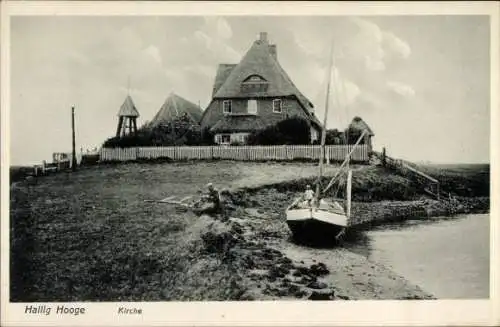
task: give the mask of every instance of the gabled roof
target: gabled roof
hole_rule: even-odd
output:
[[[128,94],[124,102],[121,106],[119,111],[118,116],[123,117],[139,117],[139,113],[137,109],[130,96]]]
[[[234,114],[230,115],[226,115],[215,124],[210,130],[211,132],[216,133],[220,133],[229,132],[227,133],[236,132],[252,132],[264,128],[265,126],[260,117],[255,115],[247,114]]]
[[[194,123],[199,124],[202,114],[201,108],[197,105],[171,92],[160,109],[154,117],[149,124],[149,126],[155,126],[161,124],[168,123],[179,117],[181,117],[186,114]]]
[[[260,39],[255,41],[237,66],[231,68],[229,73],[221,86],[217,86],[225,75],[222,73],[216,77],[216,82],[214,86],[215,93],[212,98],[243,98],[251,96],[261,97],[284,96],[295,95],[309,115],[313,107],[312,103],[299,91],[285,71],[280,65],[275,55],[272,54],[271,49],[274,45],[270,45],[266,39]],[[250,94],[246,92],[241,92],[241,83],[251,75],[258,75],[264,78],[268,83],[267,90],[254,92]],[[229,66],[227,66],[227,70],[223,70],[225,74],[229,71]]]
[[[367,131],[369,136],[374,136],[374,134],[370,127],[368,126],[366,122],[361,119],[363,118],[358,117],[354,117],[352,121],[349,125],[348,127],[349,129],[362,131],[366,130]]]

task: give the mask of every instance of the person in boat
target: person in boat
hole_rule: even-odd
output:
[[[310,184],[306,185],[306,189],[303,196],[304,202],[304,206],[307,206],[312,207],[314,198],[314,191],[312,190]]]

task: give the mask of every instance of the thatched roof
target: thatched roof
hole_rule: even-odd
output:
[[[369,136],[374,136],[374,134],[370,127],[367,125],[368,124],[361,119],[363,118],[358,117],[354,117],[352,121],[349,125],[348,128],[352,130],[356,130],[361,131],[367,130]]]
[[[177,118],[187,115],[195,124],[199,124],[200,119],[202,115],[202,109],[197,105],[171,92],[160,109],[148,125],[152,127],[162,124],[169,123]]]
[[[229,75],[233,69],[233,68],[237,66],[236,64],[220,64],[218,67],[213,88],[212,96],[214,96],[216,92],[217,92]]]
[[[237,66],[233,67],[231,65],[219,66],[218,73],[214,85],[215,93],[212,98],[246,98],[250,96],[257,97],[296,96],[299,101],[308,115],[312,112],[313,104],[299,91],[285,71],[280,65],[275,54],[276,50],[274,45],[269,44],[266,37],[262,37],[258,40],[256,40]],[[240,84],[252,75],[258,75],[268,82],[268,87],[264,90],[257,90],[254,92],[242,92]],[[223,83],[219,86],[225,75],[226,77]]]
[[[265,128],[265,125],[261,118],[255,115],[245,114],[233,114],[225,116],[216,123],[210,130],[213,133],[221,133],[248,132],[252,132],[261,129]]]
[[[139,113],[137,109],[130,96],[128,94],[124,102],[121,106],[119,111],[118,116],[123,117],[139,117]]]

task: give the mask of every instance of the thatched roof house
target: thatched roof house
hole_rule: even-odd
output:
[[[348,129],[362,132],[366,130],[369,136],[374,136],[374,134],[372,130],[364,120],[360,117],[356,116],[357,117],[354,117],[350,124],[349,123]]]
[[[212,93],[212,101],[204,112],[201,121],[202,127],[211,129],[221,120],[230,121],[236,126],[246,125],[249,120],[248,115],[258,116],[260,121],[266,126],[273,125],[287,118],[298,117],[306,119],[310,124],[313,138],[317,139],[321,130],[321,124],[314,114],[312,104],[297,88],[278,61],[277,46],[268,42],[267,33],[262,32],[238,64],[220,64],[215,77]],[[230,134],[241,132],[235,129],[226,132]],[[236,116],[231,118],[225,118],[228,116]]]
[[[364,138],[361,142],[361,144],[367,144],[370,152],[372,148],[372,137],[374,136],[374,132],[372,130],[365,121],[362,118],[355,116],[349,125],[347,129],[349,138],[354,137],[351,141],[354,142],[359,138],[362,133],[362,132],[367,131],[367,133],[364,137]]]
[[[187,117],[194,124],[198,125],[200,121],[202,114],[201,108],[197,105],[179,96],[174,93],[170,93],[166,100],[157,113],[147,126],[154,127],[160,125],[165,125],[169,124],[175,120],[182,117]]]

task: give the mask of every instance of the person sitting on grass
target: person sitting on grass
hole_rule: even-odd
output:
[[[206,186],[207,188],[207,193],[203,195],[196,205],[197,209],[196,212],[200,214],[209,214],[220,213],[222,210],[222,205],[219,191],[214,187],[212,183],[208,183]]]

